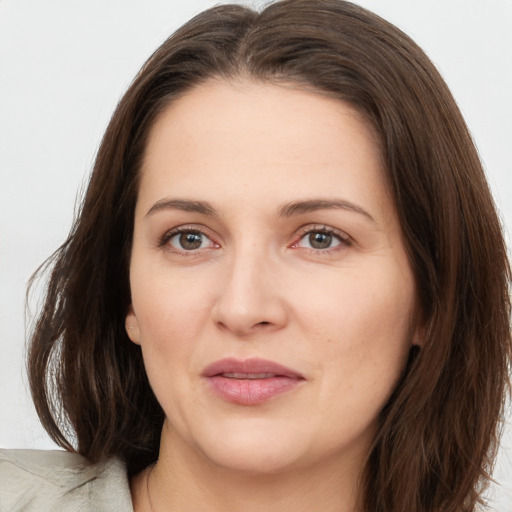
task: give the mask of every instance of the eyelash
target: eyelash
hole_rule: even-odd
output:
[[[164,234],[159,240],[158,247],[162,247],[169,243],[171,239],[181,234],[198,234],[203,236],[212,241],[213,244],[217,245],[205,231],[195,226],[180,226],[169,231]],[[174,248],[176,252],[185,256],[189,256],[197,253],[197,250],[189,250],[183,249],[181,250]]]
[[[297,248],[299,243],[307,236],[315,233],[329,235],[335,238],[339,241],[339,244],[325,249],[316,249],[312,247],[302,247],[310,253],[322,255],[328,255],[334,252],[353,245],[353,239],[345,233],[326,225],[309,225],[301,229],[299,238],[291,244],[291,248]]]
[[[309,225],[301,229],[299,238],[288,247],[295,248],[299,248],[298,244],[307,236],[315,233],[328,235],[337,239],[340,244],[324,249],[316,249],[312,247],[304,247],[302,248],[313,254],[326,255],[336,251],[353,245],[353,240],[345,233],[325,225]],[[198,234],[203,236],[210,240],[214,245],[218,246],[204,230],[195,226],[180,226],[165,233],[160,239],[158,243],[158,247],[162,247],[169,244],[170,240],[180,234]],[[199,249],[191,250],[173,248],[176,253],[185,256],[191,256],[197,254]]]

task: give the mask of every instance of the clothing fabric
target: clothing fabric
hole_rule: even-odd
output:
[[[83,512],[133,512],[128,476],[125,464],[120,459],[115,458],[93,465],[80,455],[62,451],[20,450],[10,450],[0,449],[0,512],[13,512],[17,511],[32,512]]]

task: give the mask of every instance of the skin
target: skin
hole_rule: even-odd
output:
[[[194,511],[357,510],[358,480],[376,430],[377,417],[397,383],[416,335],[414,327],[415,293],[413,278],[374,134],[362,116],[347,104],[291,85],[211,80],[172,103],[160,116],[151,130],[141,171],[130,270],[132,305],[125,321],[131,341],[141,345],[149,380],[166,415],[158,464],[131,481],[135,510],[149,510],[149,494],[153,510]],[[269,359],[299,372],[304,378],[297,387],[257,405],[232,404],[213,394],[201,374],[206,366],[224,357]],[[199,233],[200,248],[189,250],[171,230],[178,228]],[[174,200],[207,202],[214,212],[183,211]],[[317,200],[342,202],[336,206],[320,207]],[[321,237],[325,245],[312,247],[311,237]],[[308,208],[288,205],[313,200]]]

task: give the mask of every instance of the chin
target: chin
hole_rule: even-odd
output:
[[[215,447],[215,449],[205,454],[216,466],[242,474],[253,475],[269,475],[276,474],[288,471],[294,468],[300,458],[291,453],[281,446],[277,449],[273,449],[274,447],[265,446],[255,443],[242,446],[232,444],[229,446]]]
[[[214,428],[210,425],[200,431],[196,431],[192,442],[194,449],[215,467],[240,474],[268,476],[301,471],[313,467],[322,468],[342,466],[352,467],[357,461],[361,462],[365,459],[375,433],[375,424],[368,425],[367,428],[356,428],[352,425],[322,431],[317,428],[302,428],[297,424],[262,421],[225,423]]]
[[[215,466],[234,471],[253,475],[258,474],[274,474],[286,471],[300,465],[300,461],[304,459],[307,443],[303,438],[294,440],[289,432],[270,432],[266,429],[255,426],[250,429],[239,430],[233,429],[221,429],[221,437],[215,434],[204,436],[202,440],[196,439],[199,443],[197,447],[207,459],[211,461]]]

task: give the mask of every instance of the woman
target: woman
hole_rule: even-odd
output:
[[[55,257],[45,305],[33,333],[29,362],[32,391],[43,424],[61,447],[75,451],[68,432],[75,433],[78,456],[5,453],[2,466],[14,489],[5,500],[36,500],[27,489],[46,472],[52,475],[39,504],[55,509],[114,506],[137,510],[206,510],[467,511],[475,509],[492,464],[511,354],[508,293],[509,271],[498,218],[475,150],[459,112],[442,79],[419,48],[394,26],[351,4],[334,0],[288,0],[271,5],[259,13],[237,6],[221,6],[196,17],[165,42],[147,62],[120,103],[104,136],[81,212],[69,238]]]

